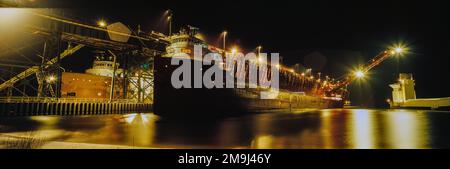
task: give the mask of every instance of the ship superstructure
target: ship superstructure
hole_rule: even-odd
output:
[[[409,108],[430,109],[439,109],[446,110],[450,109],[450,97],[436,98],[416,98],[415,85],[415,81],[413,78],[412,74],[408,73],[400,73],[399,75],[398,82],[393,84],[388,85],[392,88],[392,100],[388,99],[387,101],[390,105],[391,108]]]
[[[102,76],[108,77],[112,77],[115,71],[116,76],[119,75],[119,76],[123,74],[123,69],[121,69],[119,68],[120,64],[116,62],[115,64],[113,57],[114,56],[106,56],[104,51],[96,51],[95,54],[96,52],[95,60],[94,60],[92,68],[86,70],[87,75],[88,74]],[[114,67],[115,65],[115,69]]]
[[[112,77],[115,71],[117,77],[121,77],[123,73],[123,69],[119,69],[119,63],[114,63],[112,56],[106,55],[104,51],[95,51],[94,54],[95,54],[92,68],[87,69],[85,73],[81,73],[65,72],[62,75],[62,98],[82,98],[109,99],[111,91]],[[114,94],[117,98],[122,96],[122,87],[120,83],[116,83],[121,79],[116,79]],[[114,66],[116,67],[114,71]]]

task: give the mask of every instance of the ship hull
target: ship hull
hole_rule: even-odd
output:
[[[310,96],[303,94],[281,90],[277,99],[260,99],[259,94],[260,90],[256,89],[222,88],[214,88],[210,89],[204,88],[183,88],[177,89],[172,86],[171,81],[172,72],[179,66],[169,64],[171,58],[159,57],[155,59],[154,75],[154,108],[155,114],[165,117],[186,118],[222,117],[237,116],[262,112],[269,110],[284,110],[288,111],[293,109],[312,108],[324,109],[327,108],[336,108],[343,107],[343,102],[340,100],[325,99],[317,96]]]

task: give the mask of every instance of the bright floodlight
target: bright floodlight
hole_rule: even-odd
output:
[[[401,56],[407,53],[408,53],[409,49],[407,45],[404,43],[396,43],[398,44],[394,44],[388,48],[391,50],[389,51],[391,55],[396,55]]]
[[[237,47],[233,47],[231,51],[233,54],[237,53],[238,50]]]
[[[395,53],[398,54],[402,53],[403,51],[403,49],[399,47],[398,47],[394,49]]]
[[[27,18],[25,14],[27,9],[17,8],[4,8],[0,7],[0,29],[4,28],[7,30],[8,30],[13,27],[18,26],[22,26],[22,24],[26,23],[26,20],[25,19]]]
[[[355,76],[358,78],[361,78],[365,76],[364,72],[360,70],[359,70],[355,72]]]
[[[106,27],[107,25],[107,23],[103,20],[101,20],[97,22],[97,25],[100,27]]]
[[[49,75],[51,76],[48,76],[46,80],[48,84],[49,83],[53,83],[56,79],[57,78],[53,75]]]

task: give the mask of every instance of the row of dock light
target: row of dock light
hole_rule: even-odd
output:
[[[289,72],[295,75],[295,76],[304,78],[306,75],[306,73],[300,73],[300,74],[296,72],[295,71],[293,68],[286,67],[279,64],[278,63],[275,67],[285,72]],[[258,45],[255,49],[256,49],[258,58],[257,58],[256,62],[261,64],[262,62],[263,64],[264,60],[260,55],[262,47],[262,45]],[[226,38],[228,34],[228,31],[224,30],[221,34],[221,35],[223,42],[223,50],[226,50]],[[239,52],[238,49],[240,49],[236,46],[235,46],[230,49],[230,53],[234,54]],[[312,74],[309,78],[307,77],[305,78],[312,81],[313,79],[314,81],[314,77]],[[307,69],[307,72],[311,72],[313,70],[311,69]],[[318,82],[320,82],[320,78],[319,77]],[[324,84],[327,84],[326,80]],[[320,75],[320,72],[319,73]]]
[[[298,77],[302,77],[302,78],[306,77],[307,80],[313,81],[316,78],[312,74],[312,70],[308,68],[306,72],[298,73],[292,68],[286,67],[278,64],[274,66],[285,72],[289,72],[293,74]],[[402,55],[407,48],[402,44],[396,44],[398,45],[393,45],[389,51],[392,55]],[[172,33],[173,11],[171,10],[167,10],[164,12],[164,16],[165,16],[169,25],[169,37]],[[350,75],[354,77],[358,79],[366,78],[368,70],[365,70],[360,68],[355,70]],[[328,78],[323,81],[322,87],[332,87],[340,83],[340,80],[336,81],[334,79],[330,80]],[[229,32],[225,30],[221,32],[222,44],[222,50],[227,51],[226,43],[226,39]],[[265,60],[259,56],[262,49],[262,45],[257,45],[256,49],[258,56],[257,63],[261,63]],[[103,28],[107,27],[107,22],[103,19],[97,20],[97,26]],[[229,50],[231,54],[239,52],[238,47],[234,46]],[[316,82],[321,84],[322,80],[320,78],[320,71],[318,74],[319,76]],[[311,74],[309,77],[306,75],[307,71]]]

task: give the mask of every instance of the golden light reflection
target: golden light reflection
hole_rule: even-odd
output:
[[[151,114],[133,113],[131,114],[125,115],[124,119],[128,124],[139,123],[144,124],[142,125],[147,125],[153,122],[159,118],[155,115]]]
[[[262,149],[275,148],[273,147],[273,143],[274,139],[273,136],[269,135],[260,135],[262,136],[258,136],[252,141],[251,146],[253,148]]]
[[[332,112],[329,110],[323,110],[321,113],[321,129],[320,131],[323,139],[323,148],[330,149],[328,148],[333,148],[333,143],[331,122],[332,118],[331,116]]]
[[[143,124],[148,124],[149,120],[147,116],[145,115],[140,116],[142,117],[142,120]]]
[[[29,118],[35,121],[37,121],[43,124],[52,126],[53,125],[57,124],[61,118],[60,116],[32,116]]]
[[[326,109],[326,110],[321,111],[321,117],[324,118],[325,117],[329,117],[330,116],[332,112],[330,110]]]
[[[125,116],[125,120],[129,126],[127,129],[128,139],[131,143],[133,147],[134,146],[152,145],[154,140],[155,130],[155,124],[158,119],[157,115],[151,114],[133,113],[135,114],[130,114]]]
[[[133,122],[137,115],[138,114],[134,113],[132,114],[126,115],[125,117],[125,121],[129,124],[131,124]]]
[[[373,114],[371,114],[368,110],[362,109],[355,109],[351,115],[350,120],[348,124],[348,126],[350,137],[350,141],[352,145],[350,145],[350,147],[360,149],[364,149],[375,148],[374,125],[373,121],[374,119]]]
[[[32,132],[21,130],[13,130],[8,134],[20,136],[41,138],[45,140],[84,143],[108,144],[144,147],[171,147],[175,146],[190,147],[190,143],[184,141],[190,139],[203,141],[207,138],[211,138],[212,142],[207,142],[206,146],[210,146],[238,148],[256,148],[260,149],[271,148],[395,148],[429,148],[432,140],[442,135],[434,135],[430,137],[433,133],[429,125],[433,125],[429,119],[433,112],[413,110],[381,110],[359,109],[324,109],[316,112],[309,111],[300,113],[300,111],[287,114],[262,114],[256,117],[237,120],[235,119],[222,123],[218,128],[199,136],[187,134],[174,137],[178,131],[156,136],[157,131],[171,132],[170,128],[174,126],[166,126],[157,123],[158,115],[142,113],[108,116],[89,116],[71,117],[49,116],[38,116],[26,117],[25,121],[32,121]],[[21,120],[13,124],[20,127],[26,124]],[[173,139],[174,143],[164,141]],[[183,128],[186,126],[175,126],[177,128]],[[436,126],[432,128],[438,128],[443,126]]]
[[[64,131],[60,129],[57,129],[57,126],[60,121],[62,118],[59,116],[31,116],[30,119],[34,121],[38,122],[42,125],[39,125],[38,129],[35,129],[40,132],[35,132],[33,133],[33,137],[44,139],[51,139],[59,137],[64,134]]]
[[[426,118],[421,112],[402,110],[392,112],[387,112],[386,117],[387,121],[386,125],[388,142],[390,148],[399,148],[403,149],[416,148],[428,148],[428,130]]]

